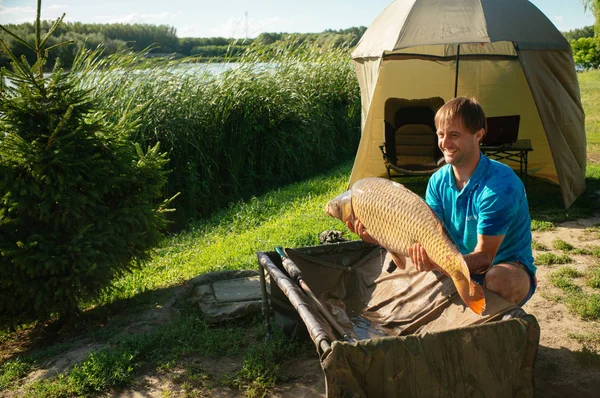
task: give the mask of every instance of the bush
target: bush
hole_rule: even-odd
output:
[[[0,83],[6,77],[11,85],[0,87],[0,324],[43,319],[52,313],[71,314],[77,311],[79,301],[93,296],[107,286],[114,277],[132,269],[137,263],[148,258],[147,250],[158,242],[166,220],[158,202],[166,177],[163,167],[166,161],[157,144],[145,153],[122,138],[127,136],[139,125],[133,114],[122,114],[114,123],[91,97],[89,91],[78,88],[81,73],[64,73],[57,65],[51,75],[44,78],[42,73],[47,54],[43,47],[53,28],[45,38],[28,45],[38,54],[38,60],[33,66],[15,57],[2,42],[4,49],[12,59],[12,70],[0,73]]]
[[[595,38],[587,37],[583,37],[576,40],[571,40],[571,45],[573,53],[573,57],[575,64],[579,64],[585,68],[586,70],[592,68],[598,68],[600,65],[600,52],[598,48],[597,40]]]

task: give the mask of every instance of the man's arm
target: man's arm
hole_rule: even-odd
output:
[[[485,272],[491,267],[493,260],[505,235],[496,236],[482,235],[478,234],[478,242],[473,252],[464,257],[471,274],[480,274]],[[420,243],[415,243],[412,247],[407,250],[412,262],[417,270],[424,272],[434,269],[441,269],[441,267],[429,258],[425,250]]]
[[[503,240],[504,235],[495,236],[478,234],[478,242],[473,252],[465,256],[464,257],[471,274],[480,274],[486,272],[491,267],[496,254]]]

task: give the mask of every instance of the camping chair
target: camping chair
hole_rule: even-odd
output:
[[[414,99],[390,98],[385,102],[384,121],[384,144],[380,146],[387,172],[388,179],[405,176],[428,176],[444,165],[443,156],[438,147],[434,118],[437,111],[444,103],[443,99],[438,97],[422,99]]]

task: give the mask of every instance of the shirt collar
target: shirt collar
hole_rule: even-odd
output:
[[[480,153],[480,158],[475,170],[471,176],[469,180],[461,192],[474,188],[482,180],[485,173],[488,165],[491,161],[482,153]],[[446,165],[448,166],[446,178],[449,185],[458,191],[458,189],[454,180],[454,174],[451,165]]]
[[[484,153],[480,153],[480,158],[478,164],[467,185],[471,185],[473,186],[479,183],[482,179],[484,175],[488,165],[490,161],[487,157],[482,154]]]

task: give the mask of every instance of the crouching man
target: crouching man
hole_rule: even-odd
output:
[[[474,98],[457,97],[451,100],[441,107],[436,114],[435,122],[439,147],[447,164],[432,175],[427,186],[426,201],[442,221],[467,262],[472,279],[515,305],[523,306],[534,293],[537,284],[531,246],[531,223],[524,185],[510,167],[488,158],[480,152],[479,145],[486,132],[486,119],[482,108]],[[407,250],[413,264],[419,271],[426,272],[440,267],[430,260],[425,250],[418,242]],[[353,223],[348,222],[348,227],[366,241],[377,244],[358,220]],[[404,268],[404,259],[393,256],[397,265]]]

